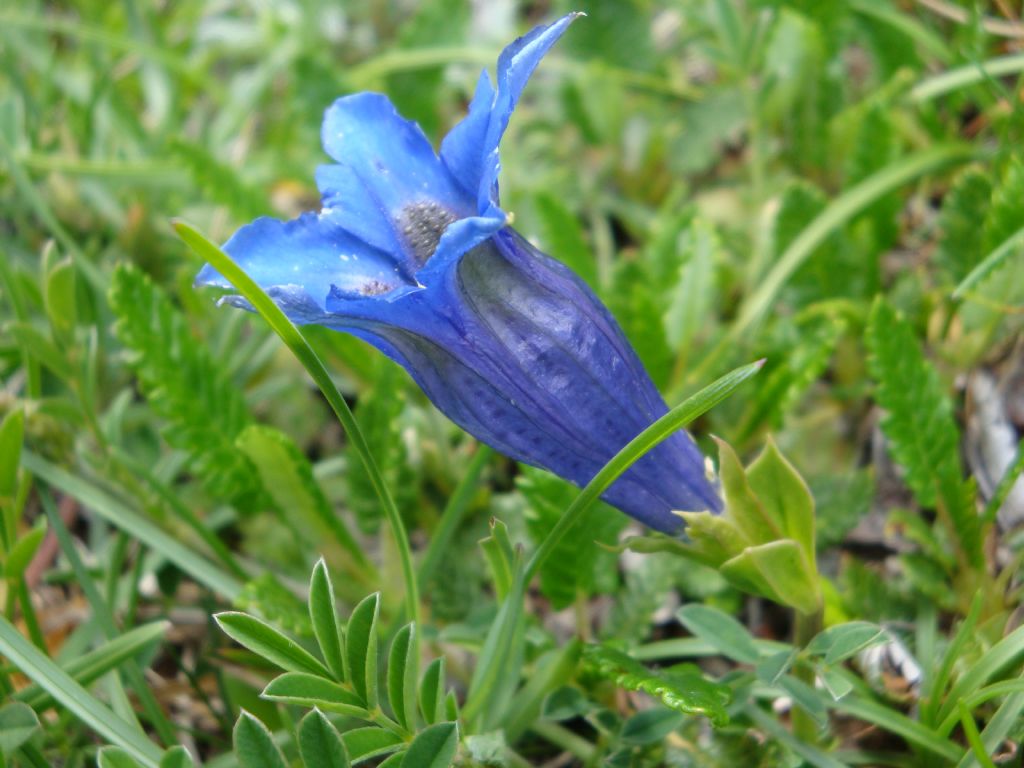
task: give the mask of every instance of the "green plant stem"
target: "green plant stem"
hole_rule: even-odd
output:
[[[823,609],[819,608],[815,613],[807,614],[794,610],[794,643],[797,648],[804,649],[821,630],[823,622]],[[818,726],[812,715],[794,702],[791,711],[791,716],[794,735],[806,744],[816,744],[818,740]],[[794,666],[793,675],[813,689],[815,685],[816,673],[811,663],[802,659]]]
[[[728,396],[743,382],[758,372],[764,364],[763,359],[732,371],[676,406],[629,442],[594,476],[563,514],[552,530],[534,553],[525,568],[524,578],[527,583],[556,548],[562,539],[604,491],[638,459],[673,433],[709,410]]]
[[[1024,54],[1016,54],[1003,57],[994,58],[984,62],[968,64],[925,79],[912,89],[909,94],[910,101],[919,104],[953,91],[993,78],[1024,71]]]
[[[593,744],[564,727],[556,723],[540,720],[531,725],[530,730],[556,746],[571,754],[587,764],[592,758],[596,749]]]
[[[226,254],[196,230],[182,221],[176,221],[173,226],[181,238],[200,257],[214,266],[261,315],[309,373],[331,406],[362,462],[366,472],[382,505],[399,553],[405,588],[405,609],[408,619],[420,626],[418,587],[408,536],[399,511],[370,450],[365,438],[348,405],[334,383],[322,362],[304,337],[284,313],[248,275]],[[419,644],[419,633],[415,633],[414,642]]]
[[[419,588],[423,589],[432,577],[459,526],[476,490],[483,469],[493,455],[493,450],[487,446],[480,444],[454,492],[450,497],[419,566],[418,575]]]

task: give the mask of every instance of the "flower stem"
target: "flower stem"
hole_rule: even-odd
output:
[[[821,630],[823,621],[823,608],[818,608],[814,613],[807,614],[794,610],[794,646],[803,650]],[[811,714],[794,702],[791,711],[791,717],[794,735],[806,744],[815,744],[818,739],[818,725]],[[793,673],[795,677],[813,689],[816,676],[813,666],[805,661],[800,661],[794,667]]]
[[[201,257],[215,267],[262,316],[296,357],[316,383],[331,406],[362,463],[381,504],[398,549],[405,589],[405,608],[407,618],[419,626],[419,609],[418,586],[408,536],[398,509],[354,416],[320,359],[305,338],[283,312],[249,276],[226,254],[196,230],[184,222],[176,221],[174,227],[181,238]],[[420,633],[414,633],[414,642],[418,644]]]

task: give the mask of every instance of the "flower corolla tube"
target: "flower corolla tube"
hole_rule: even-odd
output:
[[[498,198],[499,142],[528,79],[543,56],[578,14],[571,14],[518,38],[500,54],[494,85],[484,70],[465,118],[446,135],[438,154],[417,124],[402,118],[386,96],[370,92],[340,97],[327,109],[322,127],[322,146],[335,161],[315,171],[323,208],[286,222],[264,217],[240,228],[223,247],[296,324],[317,324],[360,337],[403,366],[431,400],[450,419],[472,435],[518,461],[546,469],[582,486],[632,438],[668,411],[666,405],[617,323],[587,285],[563,264],[542,253],[511,227]],[[702,455],[686,433],[677,432],[641,458],[602,495],[606,501],[654,529],[675,533],[683,524],[674,511],[720,510],[723,502],[707,476]],[[197,284],[231,287],[209,264],[197,276]],[[228,295],[221,301],[251,309],[242,297]]]

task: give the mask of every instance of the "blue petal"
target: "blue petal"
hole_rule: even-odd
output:
[[[450,221],[477,213],[471,197],[466,195],[436,155],[432,146],[417,124],[401,117],[387,97],[372,93],[360,93],[338,99],[326,112],[322,128],[323,147],[339,164],[332,166],[321,166],[316,174],[324,205],[351,234],[377,249],[396,255],[411,275],[425,260],[409,237],[408,211],[417,204],[432,205]]]
[[[538,27],[509,45],[499,57],[497,69],[497,91],[493,88],[485,70],[481,76],[466,118],[453,128],[442,142],[441,157],[466,193],[476,198],[478,212],[484,213],[490,204],[498,205],[497,181],[499,166],[498,147],[511,115],[530,76],[542,58],[580,13],[570,13],[550,25]]]
[[[346,231],[332,214],[305,213],[295,220],[285,222],[267,217],[260,218],[238,230],[224,246],[224,250],[278,303],[295,322],[323,322],[327,298],[333,288],[360,295],[384,295],[408,284],[398,266],[388,255],[372,248]],[[207,263],[195,278],[197,284],[231,288],[230,283]]]

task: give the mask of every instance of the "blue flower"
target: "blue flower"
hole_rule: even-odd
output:
[[[404,367],[436,406],[463,429],[516,460],[544,468],[582,486],[622,447],[668,409],[615,320],[589,288],[565,266],[537,250],[511,227],[498,199],[499,143],[524,86],[538,63],[578,14],[572,14],[530,32],[507,47],[498,59],[496,84],[483,72],[466,116],[444,139],[439,156],[417,124],[403,119],[384,95],[365,92],[339,98],[326,112],[322,130],[323,147],[336,162],[316,169],[323,209],[288,222],[263,217],[240,229],[223,247],[297,324],[320,324],[361,337]],[[606,491],[605,500],[653,528],[672,533],[683,524],[673,510],[721,510],[721,498],[706,478],[703,457],[688,436],[679,432],[648,453]],[[196,282],[230,288],[222,276],[206,264]],[[243,298],[228,295],[227,303],[247,308]]]

